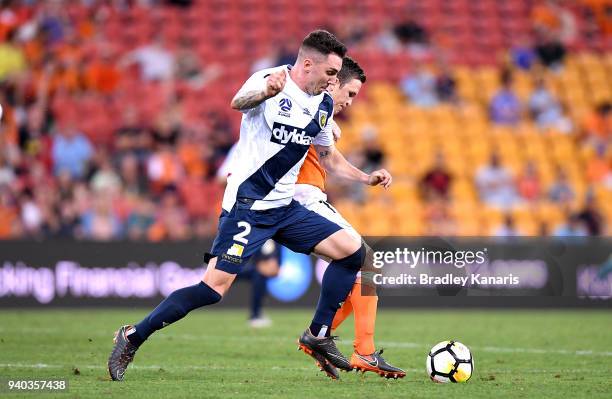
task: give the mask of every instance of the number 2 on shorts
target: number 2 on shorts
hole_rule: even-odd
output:
[[[237,242],[239,242],[243,244],[248,244],[248,240],[246,237],[251,231],[251,226],[248,222],[242,221],[241,221],[236,224],[240,228],[244,228],[244,230],[237,234],[233,236],[233,240]]]

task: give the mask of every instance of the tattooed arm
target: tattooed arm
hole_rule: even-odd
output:
[[[272,73],[265,80],[263,87],[256,89],[252,89],[253,85],[248,82],[237,93],[232,100],[231,107],[236,110],[245,111],[256,107],[269,98],[273,97],[283,90],[286,80],[286,72],[283,70]]]
[[[256,90],[254,91],[242,92],[238,92],[232,100],[231,107],[236,110],[243,111],[256,107],[259,105],[269,97],[266,97],[265,92]]]

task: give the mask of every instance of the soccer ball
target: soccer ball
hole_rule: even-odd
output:
[[[470,350],[464,345],[455,341],[443,341],[434,346],[429,353],[427,357],[426,364],[427,372],[432,381],[440,383],[446,383],[451,382],[456,383],[468,381],[473,373],[474,365],[473,359]]]

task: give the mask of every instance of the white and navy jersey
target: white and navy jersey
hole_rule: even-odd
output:
[[[243,111],[239,139],[234,153],[222,206],[225,210],[230,211],[238,198],[252,200],[251,210],[261,210],[275,208],[287,205],[292,201],[298,174],[310,145],[333,146],[333,140],[330,120],[333,116],[333,100],[327,92],[314,96],[303,92],[289,76],[289,65],[264,70],[253,74],[241,88],[239,92],[260,91],[265,90],[267,77],[273,72],[284,70],[287,74],[284,89],[276,96],[251,109]]]

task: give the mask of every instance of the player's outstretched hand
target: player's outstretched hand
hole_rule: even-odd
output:
[[[268,76],[266,86],[266,97],[270,98],[275,96],[282,91],[286,82],[286,72],[283,70],[272,73]]]
[[[380,169],[373,172],[369,177],[368,185],[373,186],[382,185],[385,189],[389,188],[392,182],[392,176],[388,171],[384,169]]]

